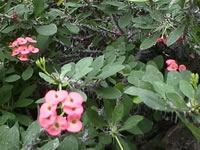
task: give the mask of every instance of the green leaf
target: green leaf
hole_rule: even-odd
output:
[[[79,27],[74,24],[67,22],[65,25],[70,32],[74,34],[78,34],[80,30]]]
[[[162,23],[160,22],[164,21],[164,19],[163,15],[160,11],[156,10],[150,12],[150,16],[156,21]]]
[[[145,118],[144,117],[139,115],[135,115],[130,117],[125,121],[124,125],[118,130],[121,131],[128,130],[135,126],[141,121]]]
[[[155,67],[151,65],[147,65],[145,74],[142,79],[143,80],[152,84],[157,81],[163,81],[163,76],[161,72]]]
[[[14,82],[20,79],[21,77],[19,75],[13,74],[15,75],[11,75],[5,78],[5,82]]]
[[[33,0],[34,11],[33,9],[34,14],[36,17],[41,14],[44,10],[44,6],[45,6],[44,0]]]
[[[102,70],[102,73],[97,76],[97,79],[105,79],[115,74],[125,68],[124,67],[123,65],[117,65],[113,64],[109,65],[111,64],[104,66]]]
[[[153,122],[152,121],[147,119],[148,118],[145,118],[136,125],[138,126],[135,126],[127,131],[135,135],[143,135],[148,132],[152,130]]]
[[[22,79],[26,81],[27,80],[31,78],[33,73],[33,69],[30,67],[28,67],[22,74]]]
[[[23,90],[21,94],[20,95],[19,99],[21,99],[31,96],[32,94],[35,90],[37,86],[35,85],[37,84],[32,84],[34,85],[31,85],[27,87],[24,89]]]
[[[78,79],[82,78],[83,77],[87,74],[93,70],[93,69],[94,68],[90,67],[93,61],[93,58],[91,57],[86,57],[80,60],[76,63],[75,74],[73,77],[73,79],[77,80]]]
[[[57,26],[54,24],[52,23],[48,25],[44,25],[35,27],[37,32],[42,35],[47,36],[53,35],[53,34],[57,33]]]
[[[40,148],[38,149],[41,150],[56,150],[56,149],[59,145],[60,144],[58,138],[55,139],[50,141],[46,144],[44,145]]]
[[[51,78],[45,74],[41,72],[39,72],[39,76],[47,82],[52,83],[56,82]]]
[[[41,130],[39,123],[38,125],[38,121],[34,121],[28,128],[24,135],[25,135],[24,139],[23,140],[23,149],[25,149],[25,150],[29,148],[30,144],[31,144],[35,141],[38,136],[40,132],[40,128]]]
[[[167,77],[167,84],[172,86],[176,86],[180,83],[179,82],[182,78],[179,72],[173,71],[172,72],[168,72]]]
[[[20,141],[19,132],[18,128],[15,126],[14,126],[11,128],[8,127],[8,126],[2,125],[4,126],[0,126],[0,144],[1,150],[18,150],[20,149],[19,144],[20,146]]]
[[[102,127],[107,125],[106,122],[102,119],[103,118],[99,116],[97,112],[91,109],[87,108],[86,113],[90,123],[96,126],[97,127]]]
[[[94,77],[98,74],[100,70],[103,65],[104,61],[104,55],[97,57],[93,62],[91,66],[93,67],[93,70],[89,73],[87,77],[88,79],[88,80]]]
[[[186,96],[187,96],[191,101],[194,97],[195,92],[191,84],[188,82],[184,80],[180,80],[179,85],[179,87],[182,93]]]
[[[11,85],[5,85],[1,87],[0,90],[0,104],[3,104],[9,101],[12,95],[12,90],[13,86]]]
[[[67,135],[69,136],[66,136],[62,142],[61,141],[59,148],[58,146],[58,150],[79,150],[79,147],[78,140],[76,139],[77,138],[71,135]]]
[[[25,126],[29,126],[33,121],[30,116],[25,115],[21,114],[15,113],[16,118],[19,123]]]
[[[114,124],[118,124],[121,120],[123,116],[124,108],[123,103],[120,103],[122,104],[117,105],[114,110],[112,116],[112,120]]]
[[[169,37],[167,39],[167,46],[169,46],[176,42],[183,34],[183,32],[185,27],[186,26],[182,25],[180,26],[169,34]]]
[[[141,50],[144,50],[152,47],[156,42],[156,41],[159,37],[159,35],[156,35],[154,36],[144,40],[141,44],[140,47]]]
[[[33,103],[34,101],[34,100],[27,98],[23,98],[25,99],[20,99],[13,105],[16,107],[26,107]]]
[[[172,109],[176,109],[189,110],[189,108],[187,107],[185,102],[183,98],[181,98],[178,94],[174,93],[168,93],[166,94],[168,99],[169,99],[172,104],[170,104],[170,106]]]
[[[170,109],[165,100],[161,99],[157,94],[151,91],[145,89],[134,87],[133,86],[126,89],[124,93],[135,96],[139,96],[146,105],[156,110],[159,110],[170,111]]]
[[[96,88],[95,90],[97,94],[103,98],[108,99],[114,99],[118,98],[122,96],[122,92],[121,94],[120,90],[117,89],[112,87],[107,87],[109,88]]]
[[[66,64],[61,67],[61,71],[60,78],[63,79],[65,77],[66,73],[70,72],[72,68],[72,64]]]
[[[129,25],[131,21],[131,16],[133,16],[129,13],[130,14],[125,14],[124,16],[120,17],[119,21],[118,22],[118,23],[121,28],[124,28]]]

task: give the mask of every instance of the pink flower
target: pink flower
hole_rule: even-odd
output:
[[[156,44],[157,43],[163,42],[166,46],[167,42],[166,38],[161,37],[163,38],[159,38],[156,40]]]
[[[75,133],[80,131],[82,129],[82,125],[83,127],[81,120],[80,122],[80,117],[82,116],[75,114],[71,115],[68,115],[67,120],[68,122],[66,130],[69,132]]]
[[[181,71],[185,71],[187,69],[185,65],[182,64],[181,66],[180,64],[178,70]]]
[[[20,52],[19,48],[15,48],[15,50],[14,48],[11,54],[11,56],[15,56],[19,54]]]
[[[27,40],[24,38],[21,37],[17,38],[16,42],[17,41],[19,45],[23,45],[27,43]]]
[[[14,43],[13,41],[11,45],[8,46],[10,47],[14,47],[18,46],[18,41],[14,41]]]
[[[74,113],[78,115],[82,115],[83,111],[84,111],[83,107],[81,105],[77,107],[70,107],[64,106],[63,110],[66,114],[70,115],[74,114]]]
[[[39,115],[39,122],[42,127],[47,128],[54,123],[56,119],[56,115],[55,114],[53,115],[48,116],[50,117],[44,118]]]
[[[176,71],[178,69],[178,65],[175,63],[171,63],[167,68],[168,71]]]
[[[29,48],[28,50],[27,46],[23,45],[19,47],[18,46],[19,52],[23,55],[25,55],[30,53]]]
[[[167,61],[166,59],[166,64],[169,65],[173,63],[175,63],[177,62],[173,59],[168,59]]]
[[[47,128],[46,129],[49,134],[53,136],[55,136],[59,135],[62,131],[62,130],[66,130],[67,126],[67,121],[65,117],[57,116],[57,117],[54,123]]]
[[[35,40],[30,37],[25,37],[25,40],[27,40],[27,42],[33,43],[37,43],[37,40]]]
[[[30,45],[29,44],[28,49],[31,53],[38,53],[39,51],[39,49],[34,47],[35,46]]]
[[[45,102],[53,104],[57,104],[65,100],[68,96],[68,92],[66,90],[54,91],[56,90],[51,90],[47,92],[44,98],[45,98]]]
[[[28,55],[22,55],[22,54],[17,58],[21,61],[25,61],[29,60]]]
[[[50,116],[56,114],[57,105],[53,104],[45,103],[43,103],[40,108],[40,117],[44,118],[48,118]]]
[[[64,106],[68,107],[72,107],[73,109],[73,107],[77,107],[81,105],[82,105],[83,101],[83,98],[79,93],[75,92],[70,92],[68,97],[66,98],[64,102],[63,101]]]

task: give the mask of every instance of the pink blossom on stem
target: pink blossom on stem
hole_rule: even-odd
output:
[[[29,48],[28,50],[27,46],[23,45],[17,48],[19,49],[19,50],[22,55],[25,55],[30,53]]]
[[[77,107],[81,105],[82,105],[83,101],[83,98],[79,93],[75,92],[70,92],[68,97],[66,98],[64,102],[63,101],[64,106],[69,107]]]
[[[35,46],[30,45],[29,44],[28,49],[31,53],[38,53],[39,51],[39,49],[34,47]]]
[[[66,90],[54,91],[56,90],[51,90],[47,92],[44,98],[45,98],[45,102],[53,104],[57,104],[65,100],[68,96],[68,92]]]
[[[68,115],[67,118],[68,123],[67,126],[66,130],[69,132],[75,133],[80,132],[81,128],[82,130],[82,125],[83,127],[81,120],[80,122],[80,117],[82,116],[75,114],[71,115]]]
[[[40,108],[40,117],[45,118],[46,118],[50,116],[56,114],[57,105],[48,103],[43,103]]]
[[[175,63],[171,63],[167,68],[168,71],[176,71],[178,69],[178,65]]]
[[[23,45],[27,43],[27,40],[24,38],[21,37],[17,38],[16,42],[17,41],[19,45]]]
[[[28,55],[22,55],[22,54],[17,58],[21,61],[25,61],[29,60]]]
[[[173,59],[168,59],[167,61],[166,59],[166,64],[169,65],[173,63],[175,63],[177,62]]]
[[[39,116],[39,122],[42,127],[47,128],[55,122],[56,118],[56,114],[52,115],[48,116],[50,117],[44,118],[40,115]]]
[[[32,43],[37,43],[37,40],[35,40],[30,37],[25,37],[25,40],[27,40],[27,42]]]
[[[59,135],[62,131],[62,130],[66,130],[67,126],[67,121],[65,117],[57,116],[57,117],[54,123],[47,128],[46,129],[46,130],[50,135],[55,136]]]
[[[179,65],[178,70],[181,71],[185,71],[187,69],[185,65],[181,64],[183,65]]]
[[[19,54],[20,52],[19,48],[15,48],[15,50],[14,48],[11,54],[11,56],[15,56]]]
[[[15,41],[11,43],[12,44],[8,46],[10,47],[12,47],[10,48],[18,46],[18,41]]]
[[[71,115],[75,113],[75,114],[82,115],[82,114],[84,110],[82,106],[81,105],[77,107],[70,107],[64,106],[63,110],[66,114]]]

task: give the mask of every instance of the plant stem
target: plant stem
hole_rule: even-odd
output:
[[[115,135],[114,137],[116,140],[121,150],[124,150],[123,147],[120,142],[117,136]]]

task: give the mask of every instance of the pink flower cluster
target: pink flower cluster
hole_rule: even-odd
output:
[[[182,65],[178,65],[174,59],[170,59],[166,60],[166,62],[167,66],[168,64],[167,70],[170,71],[178,71],[176,70],[180,71],[183,71],[187,69],[185,65],[181,64]]]
[[[44,98],[45,102],[41,105],[39,113],[39,122],[41,126],[45,128],[45,129],[50,135],[55,136],[59,135],[63,130],[74,133],[79,132],[82,128],[82,123],[80,119],[84,110],[82,105],[83,101],[83,98],[79,93],[75,92],[69,92],[69,94],[66,90],[54,91],[56,90],[51,90],[46,93],[46,94]]]
[[[25,61],[29,60],[28,55],[30,53],[38,53],[39,51],[39,49],[34,47],[34,46],[30,44],[35,43],[36,43],[38,42],[30,37],[28,37],[22,38],[24,37],[21,37],[17,38],[13,43],[12,41],[11,45],[8,46],[11,48],[13,48],[11,55],[12,56],[17,56],[18,54],[18,59],[21,61]]]

